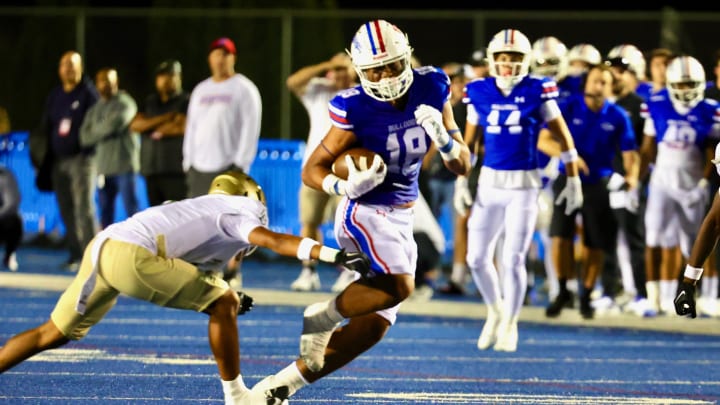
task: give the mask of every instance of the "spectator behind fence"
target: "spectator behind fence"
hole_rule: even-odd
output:
[[[219,174],[227,170],[238,170],[248,173],[257,151],[261,120],[261,99],[256,85],[244,75],[235,72],[236,52],[235,44],[228,38],[220,38],[212,42],[208,59],[211,77],[199,83],[191,93],[187,117],[187,123],[183,146],[183,169],[187,173],[188,195],[192,197],[206,194],[212,179]]]
[[[142,134],[140,161],[140,170],[145,179],[149,204],[155,206],[169,200],[177,201],[187,197],[187,188],[185,175],[182,169],[182,148],[189,98],[189,94],[182,89],[182,70],[180,62],[173,60],[166,60],[157,67],[155,73],[155,91],[146,98],[144,105],[135,116],[131,124],[131,129]]]
[[[95,157],[98,174],[98,195],[101,221],[101,225],[104,229],[115,221],[115,197],[120,193],[127,216],[131,216],[138,211],[138,202],[135,191],[135,178],[139,168],[139,143],[138,134],[130,130],[130,124],[137,111],[136,101],[126,92],[120,89],[117,72],[114,68],[103,68],[96,73],[96,87],[102,99],[89,109],[80,131],[80,141],[82,146],[93,146],[97,149]]]
[[[328,111],[328,104],[338,91],[347,89],[355,85],[355,74],[348,55],[344,52],[335,55],[329,60],[302,68],[288,77],[286,85],[301,102],[308,112],[310,123],[310,130],[308,135],[303,164],[318,145],[332,125]],[[331,219],[339,198],[301,184],[299,192],[299,207],[302,236],[322,241],[322,234],[319,229],[320,225],[328,219]],[[320,290],[320,280],[316,270],[317,261],[304,261],[299,276],[291,283],[291,289],[298,291]],[[331,289],[336,292],[342,291],[355,277],[355,273],[343,269]]]
[[[16,257],[16,251],[21,241],[23,232],[22,221],[19,211],[20,199],[20,194],[17,182],[13,173],[8,169],[0,165],[0,243],[5,243],[5,253],[2,264],[4,268],[7,268],[12,271],[17,271],[18,267],[18,263]]]
[[[84,248],[94,235],[96,230],[95,201],[95,165],[92,155],[93,147],[81,147],[79,139],[79,131],[88,109],[97,102],[99,96],[93,84],[83,76],[83,67],[81,55],[74,51],[67,51],[60,58],[58,71],[61,84],[54,88],[47,97],[40,125],[31,135],[30,144],[30,152],[33,165],[37,168],[36,185],[41,190],[55,192],[60,213],[66,229],[66,241],[70,255],[66,265],[68,270],[77,271]]]

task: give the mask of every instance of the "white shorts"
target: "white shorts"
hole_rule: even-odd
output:
[[[417,246],[413,237],[413,226],[414,208],[397,208],[390,206],[364,204],[344,197],[338,205],[334,225],[334,232],[338,245],[352,252],[362,251],[370,257],[372,271],[377,274],[390,274],[397,275],[402,274],[415,275],[417,256]],[[381,316],[394,324],[399,306],[400,305],[376,312]]]
[[[650,185],[645,214],[646,242],[647,247],[657,247],[668,248],[680,245],[683,257],[689,257],[693,243],[701,225],[706,209],[706,204],[700,203],[691,206],[686,203],[686,190],[676,190]]]

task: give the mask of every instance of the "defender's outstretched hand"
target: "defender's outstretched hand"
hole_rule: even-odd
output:
[[[692,318],[696,318],[696,308],[694,294],[695,296],[695,287],[692,283],[683,282],[679,285],[676,298],[674,300],[675,309],[677,314],[683,316],[688,315]]]
[[[360,273],[362,277],[366,277],[370,275],[371,271],[370,266],[370,261],[367,255],[361,252],[348,252],[343,248],[338,253],[336,257],[335,264],[339,264],[342,265],[348,269]]]
[[[246,294],[241,291],[236,291],[239,297],[240,302],[238,310],[238,315],[242,315],[251,310],[253,306],[253,298]]]

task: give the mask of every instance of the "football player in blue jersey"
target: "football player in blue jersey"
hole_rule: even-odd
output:
[[[583,274],[583,288],[580,301],[580,313],[586,319],[593,317],[594,312],[590,304],[590,296],[601,269],[606,252],[613,252],[616,245],[617,227],[610,205],[608,183],[613,177],[613,161],[618,150],[622,151],[626,176],[615,175],[616,181],[626,184],[626,188],[633,189],[637,187],[640,163],[633,129],[629,119],[622,108],[609,101],[614,77],[607,65],[595,65],[589,70],[583,83],[583,94],[571,97],[558,104],[569,127],[579,154],[588,167],[588,171],[581,174],[584,203],[581,209],[584,251]],[[551,221],[552,253],[559,275],[560,293],[546,310],[546,316],[553,317],[559,315],[562,308],[573,301],[572,295],[567,288],[567,280],[576,278],[573,249],[576,226],[575,215],[566,215],[559,210],[555,210]],[[565,168],[561,163],[560,170],[561,174],[553,187],[556,193],[560,192],[565,181]],[[555,143],[541,136],[540,148],[549,143],[557,148],[547,152],[552,155],[561,154]]]
[[[399,306],[413,292],[417,247],[412,235],[414,202],[418,197],[418,177],[423,158],[430,148],[437,148],[449,170],[464,175],[470,168],[470,154],[455,123],[450,102],[450,80],[443,70],[429,66],[411,69],[411,48],[404,33],[386,20],[374,20],[363,24],[355,34],[349,52],[362,85],[341,92],[329,102],[329,108],[333,126],[309,158],[302,174],[303,182],[311,187],[342,196],[335,217],[335,235],[339,244],[349,251],[364,251],[371,257],[371,271],[331,300],[310,305],[305,310],[299,358],[284,369],[256,384],[252,391],[279,393],[284,386],[288,395],[343,366],[380,341],[396,319]],[[379,155],[367,168],[356,168],[349,156],[347,160],[349,172],[347,180],[338,177],[330,170],[336,158],[345,151],[358,146],[372,150]]]
[[[469,104],[465,140],[474,139],[478,127],[482,127],[481,141],[484,148],[483,166],[480,171],[477,193],[468,222],[468,246],[467,261],[475,282],[488,308],[487,318],[477,345],[482,351],[494,344],[494,350],[516,351],[518,338],[517,321],[525,297],[527,276],[525,261],[532,237],[538,212],[538,197],[541,181],[538,166],[538,133],[545,124],[561,144],[561,159],[566,163],[568,179],[555,204],[565,203],[565,214],[569,215],[582,205],[583,198],[577,166],[578,155],[570,133],[555,100],[558,95],[556,83],[550,79],[528,76],[531,49],[530,42],[524,34],[514,29],[505,29],[495,35],[488,46],[490,77],[467,84],[465,102]],[[504,273],[501,280],[493,262],[494,245],[502,230],[505,236],[500,260]],[[467,178],[460,176],[458,182],[466,182]]]
[[[720,136],[720,110],[716,101],[704,98],[705,74],[701,63],[691,56],[682,56],[674,58],[667,68],[667,91],[652,96],[647,104],[649,115],[646,120],[641,154],[642,160],[641,175],[647,173],[650,162],[654,162],[649,183],[649,192],[645,217],[647,258],[647,262],[648,298],[655,307],[659,304],[660,313],[675,314],[673,302],[681,266],[674,247],[680,246],[683,257],[689,257],[692,243],[699,229],[709,198],[709,179],[713,167],[705,156],[710,155]],[[656,263],[657,255],[651,254],[653,250],[660,250],[660,261]]]

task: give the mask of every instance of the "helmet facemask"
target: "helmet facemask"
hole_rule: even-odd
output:
[[[529,56],[514,52],[508,54],[515,55],[519,55],[523,59],[520,61],[495,61],[496,54],[493,54],[490,63],[490,75],[496,78],[496,81],[499,87],[504,90],[509,91],[524,78],[528,74],[529,64]]]
[[[409,54],[397,58],[379,66],[362,69],[356,66],[355,67],[357,73],[362,87],[367,94],[376,100],[385,102],[397,99],[403,96],[409,89],[413,81],[413,76]],[[372,72],[381,72],[386,69],[394,74],[392,77],[384,77],[377,81],[372,81],[367,75]]]
[[[411,57],[412,51],[406,35],[395,26],[383,20],[373,20],[362,25],[355,34],[351,45],[351,49],[347,51],[350,55],[362,87],[366,94],[379,101],[385,102],[397,99],[406,94],[413,81],[413,74],[411,64]],[[378,75],[388,71],[392,76],[377,79]]]

